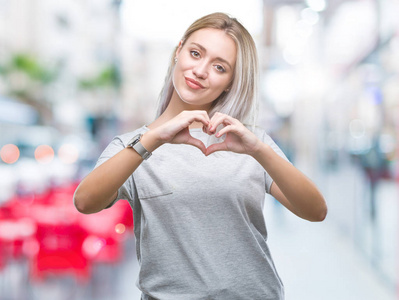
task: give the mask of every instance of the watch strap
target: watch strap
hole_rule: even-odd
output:
[[[138,134],[135,136],[128,142],[127,147],[131,147],[132,148],[145,160],[149,158],[152,154],[152,153],[147,150],[141,143],[140,141],[143,134]]]
[[[141,143],[139,140],[135,145],[132,146],[135,151],[145,160],[149,158],[152,154],[152,153],[147,150]]]

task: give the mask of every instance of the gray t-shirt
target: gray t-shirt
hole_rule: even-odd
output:
[[[284,289],[273,262],[267,243],[267,232],[263,214],[265,192],[269,192],[273,180],[258,162],[249,155],[226,152],[217,152],[206,157],[198,148],[188,145],[164,144],[153,152],[152,156],[141,164],[118,191],[117,199],[127,199],[133,210],[137,255],[140,266],[139,277],[136,284],[143,293],[143,299],[181,300],[218,299],[264,299],[277,300],[284,299]],[[138,133],[143,133],[149,129],[144,126],[135,131],[115,137],[102,154],[97,163],[99,165],[123,149],[131,138]],[[287,158],[264,130],[257,128],[254,132],[281,156]],[[201,140],[207,145],[210,137],[199,129],[189,130],[192,136]]]

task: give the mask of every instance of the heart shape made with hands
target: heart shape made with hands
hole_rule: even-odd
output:
[[[205,145],[203,141],[197,138],[192,136],[188,127],[183,130],[176,135],[172,142],[172,143],[177,144],[184,144],[191,145],[199,149],[203,154],[207,156],[216,151],[220,151],[227,150],[227,147],[221,147],[221,144],[225,142],[226,134],[221,136],[217,135],[219,131],[212,131],[208,130],[205,126],[202,128],[202,132],[208,134],[210,138],[208,141],[208,146]]]
[[[202,130],[204,132],[211,136],[215,136],[215,142],[206,147],[202,141],[191,136],[188,127],[180,133],[182,134],[180,141],[181,143],[193,145],[202,151],[207,156],[217,151],[230,151],[238,153],[247,153],[251,146],[257,142],[257,139],[254,134],[250,131],[239,121],[227,115],[218,113],[213,116],[210,123],[200,119],[195,120],[204,124]]]

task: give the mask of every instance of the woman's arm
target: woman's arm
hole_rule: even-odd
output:
[[[271,188],[271,195],[273,196],[289,210],[301,218],[311,221],[322,221],[325,219],[327,212],[327,208],[326,203],[322,195],[312,181],[308,178],[291,164],[279,155],[267,144],[261,143],[260,148],[252,155],[264,168],[273,179],[273,182]]]
[[[264,143],[253,133],[237,120],[224,114],[216,113],[211,120],[210,134],[215,133],[216,138],[226,134],[224,142],[211,145],[207,150],[207,155],[217,151],[232,151],[238,153],[244,153],[252,156],[259,162],[272,178],[271,194],[286,207],[295,214],[304,219],[311,221],[323,221],[327,213],[327,208],[326,203],[322,195],[314,184],[302,173],[290,163],[280,156],[268,145]],[[221,124],[225,126],[217,133],[216,128]]]
[[[112,201],[116,199],[118,190],[128,178],[137,168],[143,160],[141,156],[132,148],[125,148],[102,164],[96,168],[82,180],[75,192],[74,197],[74,204],[79,212],[87,214],[98,212],[110,205]],[[152,152],[157,147],[156,138],[152,136],[152,132],[149,131],[144,133],[140,141],[146,149]]]
[[[118,190],[143,161],[142,157],[132,148],[125,148],[92,171],[91,173],[84,178],[76,190],[74,196],[74,202],[78,211],[87,214],[98,212],[110,205],[117,196]],[[201,122],[205,127],[209,125],[209,118],[206,112],[202,111],[189,111],[181,113],[171,120],[159,126],[144,133],[140,141],[145,148],[151,152],[160,146],[165,143],[172,143],[189,144],[198,148],[205,154],[206,150],[204,144],[200,141],[191,137],[189,130],[189,126],[194,122]]]

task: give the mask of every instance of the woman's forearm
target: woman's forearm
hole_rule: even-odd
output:
[[[128,178],[137,168],[143,161],[142,157],[132,148],[125,148],[92,171],[88,176],[84,178],[76,190],[74,196],[74,202],[76,207],[80,212],[88,214],[100,211],[108,206],[117,196],[118,190]],[[157,142],[157,138],[150,131],[142,135],[141,142],[145,148],[151,152],[159,146],[159,142]]]
[[[312,181],[290,163],[280,156],[268,145],[263,143],[259,149],[253,156],[264,168],[272,178],[285,199],[277,199],[281,202],[288,202],[286,206],[294,213],[300,217],[312,221],[323,221],[327,213],[327,207],[324,198]]]

